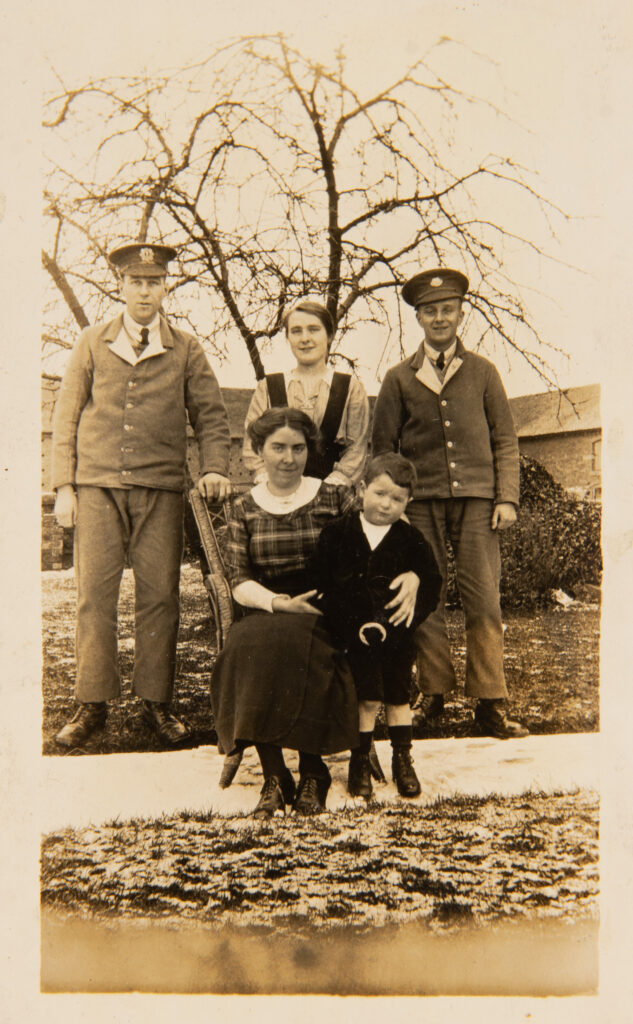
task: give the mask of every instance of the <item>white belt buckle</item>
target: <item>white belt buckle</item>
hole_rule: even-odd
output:
[[[364,631],[370,629],[377,629],[381,635],[380,640],[381,643],[385,641],[387,634],[386,630],[383,625],[377,622],[372,621],[363,624],[359,629],[358,634],[361,641],[365,646],[370,646],[369,641],[366,639]]]

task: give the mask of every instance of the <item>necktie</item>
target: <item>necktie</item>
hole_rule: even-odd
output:
[[[445,355],[441,351],[436,360],[436,366],[438,370],[443,371],[445,364]]]
[[[140,329],[140,340],[135,343],[132,341],[132,347],[138,359],[149,343],[149,330],[146,326]]]

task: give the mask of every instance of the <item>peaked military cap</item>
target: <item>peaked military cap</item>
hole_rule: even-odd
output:
[[[115,249],[109,255],[109,263],[118,270],[120,274],[133,274],[145,276],[164,276],[167,272],[168,262],[176,256],[176,249],[161,244],[143,243],[133,243]]]
[[[462,299],[468,290],[469,284],[468,278],[461,272],[447,268],[438,268],[419,273],[407,281],[402,289],[402,296],[405,302],[415,307],[426,304],[451,298],[457,298]]]

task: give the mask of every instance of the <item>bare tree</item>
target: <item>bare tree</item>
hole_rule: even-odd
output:
[[[239,336],[246,347],[257,379],[262,378],[264,344],[280,330],[283,310],[296,296],[321,295],[338,325],[338,356],[354,365],[345,348],[350,331],[369,321],[385,327],[385,353],[394,338],[403,351],[399,284],[421,265],[436,261],[465,268],[471,281],[470,305],[483,342],[492,335],[521,352],[546,382],[551,382],[545,343],[505,270],[505,249],[509,243],[542,252],[535,242],[515,236],[486,212],[486,187],[511,188],[545,225],[564,215],[545,200],[525,173],[507,157],[463,154],[438,124],[457,126],[475,102],[435,74],[427,61],[420,61],[389,86],[362,97],[346,81],[344,56],[338,52],[330,68],[309,60],[280,36],[246,38],[222,47],[200,64],[154,76],[94,80],[48,98],[45,116],[50,166],[45,199],[50,238],[43,259],[53,291],[63,301],[65,313],[60,316],[58,301],[44,332],[45,354],[69,344],[70,328],[99,316],[116,295],[116,283],[105,252],[128,238],[162,240],[177,247],[179,256],[174,288],[176,314],[219,351]]]

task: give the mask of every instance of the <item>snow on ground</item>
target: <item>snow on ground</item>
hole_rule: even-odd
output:
[[[247,751],[232,786],[224,791],[217,786],[223,759],[214,746],[204,746],[197,749],[159,753],[53,757],[42,758],[39,783],[38,822],[42,832],[138,817],[153,817],[185,811],[210,811],[226,817],[250,812],[257,801],[262,779],[255,751]],[[459,795],[518,794],[528,791],[566,791],[578,788],[599,789],[601,737],[595,733],[530,736],[505,742],[485,738],[414,740],[413,755],[423,793],[413,802],[425,806],[438,798]],[[345,807],[351,799],[346,792],[347,753],[327,759],[333,778],[327,804],[329,812]],[[392,781],[374,785],[374,798],[378,803],[393,804],[401,800]],[[375,744],[386,776],[390,781],[390,746],[386,740]],[[287,762],[296,771],[297,755],[288,751]]]

